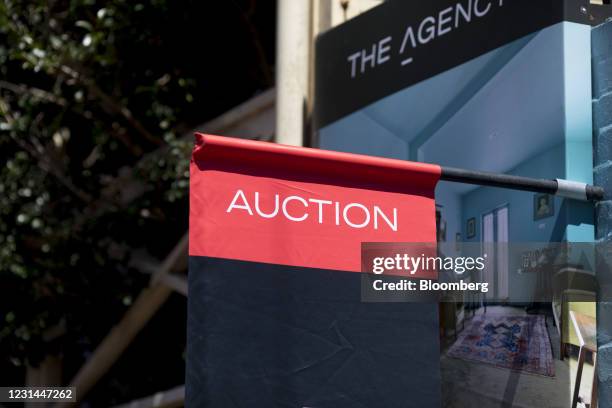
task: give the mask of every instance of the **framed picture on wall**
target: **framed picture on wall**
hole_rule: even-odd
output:
[[[468,219],[466,229],[466,235],[467,239],[471,239],[475,237],[476,235],[476,218],[473,217]]]
[[[534,208],[533,217],[534,221],[554,216],[554,199],[552,195],[546,194],[540,194],[534,194]]]

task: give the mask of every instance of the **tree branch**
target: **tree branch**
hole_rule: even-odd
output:
[[[34,158],[35,158],[40,169],[53,176],[65,187],[73,194],[82,201],[86,203],[92,202],[92,197],[87,193],[79,189],[68,176],[64,175],[62,171],[42,152],[41,152],[34,147],[23,141],[10,132],[8,132],[12,140],[20,147]],[[4,100],[0,98],[0,111],[4,116],[8,124],[12,127],[16,123],[8,108],[8,104]]]
[[[6,89],[17,94],[27,93],[41,100],[47,101],[63,107],[67,107],[67,101],[63,98],[57,96],[47,91],[37,88],[33,87],[29,87],[23,84],[15,84],[4,80],[0,80],[0,89]]]
[[[101,100],[103,105],[109,113],[118,115],[124,118],[126,121],[134,130],[148,141],[158,146],[162,145],[163,143],[161,139],[154,136],[134,117],[129,109],[107,94],[92,81],[80,72],[66,65],[61,65],[60,68],[63,73],[87,87],[90,92],[96,97]]]

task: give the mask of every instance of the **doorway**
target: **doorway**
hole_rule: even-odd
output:
[[[509,294],[508,283],[508,250],[507,246],[508,240],[508,227],[509,209],[507,205],[504,205],[482,215],[482,238],[483,252],[486,256],[484,274],[485,281],[489,283],[490,290],[487,293],[487,298],[502,299],[507,299]]]

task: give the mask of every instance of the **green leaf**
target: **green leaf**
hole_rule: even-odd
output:
[[[93,29],[93,28],[92,24],[87,21],[83,20],[78,20],[75,24],[76,27],[82,28],[88,31],[92,31]]]

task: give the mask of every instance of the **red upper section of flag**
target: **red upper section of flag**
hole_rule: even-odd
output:
[[[360,242],[435,242],[435,213],[434,190],[441,173],[440,166],[335,152],[198,134],[191,165],[190,216],[190,255],[215,257],[277,264],[360,272]]]

